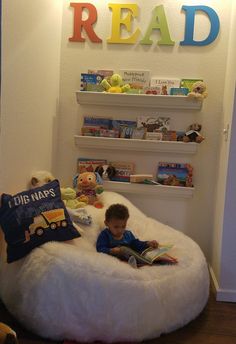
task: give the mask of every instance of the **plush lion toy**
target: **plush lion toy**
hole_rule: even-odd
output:
[[[10,327],[5,324],[0,322],[0,344],[18,344],[18,342],[16,334]]]

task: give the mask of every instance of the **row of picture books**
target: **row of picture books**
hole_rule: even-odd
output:
[[[170,117],[165,117],[156,115],[150,116],[143,116],[139,116],[136,121],[128,120],[115,120],[111,118],[96,117],[90,116],[84,116],[83,121],[83,125],[81,129],[81,134],[84,136],[88,136],[107,137],[114,138],[137,139],[155,140],[170,141],[182,141],[186,131],[181,131],[171,130],[170,125]]]
[[[134,162],[116,161],[109,161],[105,159],[95,159],[89,158],[79,157],[77,161],[77,172],[80,173],[87,172],[98,172],[102,178],[107,180],[119,182],[130,182],[147,184],[152,185],[160,184],[170,186],[189,187],[193,187],[193,168],[190,164],[186,163],[164,162],[159,162],[157,168],[156,177],[152,174],[136,174]]]
[[[105,77],[109,83],[111,77],[114,73],[118,73],[122,78],[124,85],[129,83],[130,89],[125,93],[140,94],[167,95],[186,95],[192,91],[192,87],[195,82],[204,80],[200,78],[199,79],[195,78],[191,79],[187,78],[173,78],[171,77],[165,78],[157,76],[152,76],[150,70],[143,70],[121,69],[116,72],[112,70],[107,70],[103,69],[99,70],[94,69],[90,69],[86,72],[81,74],[81,91],[104,92],[104,88],[101,84],[101,82]]]

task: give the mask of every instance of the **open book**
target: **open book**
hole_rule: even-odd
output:
[[[159,245],[158,248],[154,248],[156,249],[150,247],[146,249],[141,253],[139,253],[130,248],[125,246],[121,246],[121,253],[124,258],[128,260],[132,255],[136,260],[138,264],[146,264],[151,265],[156,263],[157,264],[175,264],[179,261],[174,257],[172,257],[169,253],[169,252],[173,246],[174,245]]]

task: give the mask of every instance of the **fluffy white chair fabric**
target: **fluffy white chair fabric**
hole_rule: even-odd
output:
[[[154,338],[183,326],[196,317],[202,310],[207,302],[209,290],[209,276],[205,259],[199,246],[190,238],[179,232],[146,216],[133,205],[124,197],[116,193],[104,192],[101,198],[105,205],[104,209],[97,209],[91,206],[86,207],[93,218],[93,224],[89,227],[84,227],[82,237],[66,243],[52,242],[35,249],[26,257],[14,263],[6,264],[3,253],[0,265],[0,296],[8,309],[25,327],[42,336],[56,340],[71,339],[83,342],[102,341],[106,342],[137,341]],[[175,253],[179,260],[177,266],[147,266],[135,269],[113,257],[96,252],[95,244],[98,233],[104,226],[103,221],[106,207],[113,203],[122,203],[127,205],[130,211],[129,228],[142,240],[156,239],[162,243],[173,243],[175,247]]]

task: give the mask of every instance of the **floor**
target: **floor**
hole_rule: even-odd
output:
[[[236,303],[216,302],[213,289],[211,289],[209,300],[204,311],[200,314],[198,318],[193,321],[186,326],[174,332],[149,341],[145,341],[146,344],[236,344]],[[13,328],[17,332],[19,344],[41,344],[45,343],[52,344],[59,344],[60,342],[49,341],[34,335],[23,328],[7,311],[2,303],[0,303],[0,321],[4,322]]]

